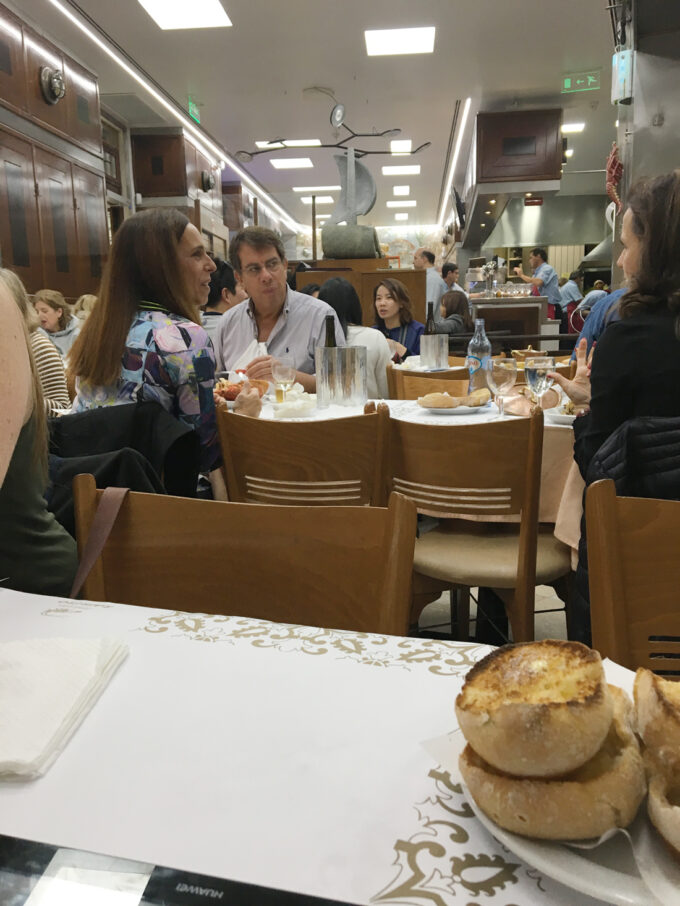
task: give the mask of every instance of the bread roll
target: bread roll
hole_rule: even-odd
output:
[[[497,770],[487,763],[468,745],[458,760],[461,773],[476,803],[498,826],[520,835],[544,839],[571,840],[595,837],[614,827],[624,827],[632,823],[646,790],[644,767],[636,738],[632,728],[632,707],[626,695],[615,687],[609,687],[614,703],[614,716],[603,744],[593,757],[574,771],[559,779],[534,779],[514,777]]]
[[[496,650],[480,661],[469,671],[463,688],[456,701],[456,713],[460,727],[467,741],[483,760],[505,773],[525,777],[552,777],[562,775],[582,765],[598,751],[609,730],[613,707],[604,677],[600,654],[579,643],[554,640],[508,645]]]
[[[662,770],[675,771],[680,778],[680,684],[660,677],[645,668],[639,668],[636,673],[634,688],[634,695],[638,733]]]
[[[661,836],[676,858],[680,859],[680,780],[675,780],[671,777],[661,772],[653,772],[650,778],[647,808],[649,817],[654,827]]]
[[[460,404],[460,400],[451,396],[447,393],[438,392],[427,394],[417,400],[419,405],[426,408],[455,408]]]

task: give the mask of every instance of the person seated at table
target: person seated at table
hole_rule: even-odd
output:
[[[47,510],[44,493],[47,482],[47,436],[44,404],[37,375],[30,351],[30,342],[22,316],[3,279],[0,283],[0,360],[3,365],[0,381],[0,411],[2,415],[2,429],[0,433],[0,567],[0,587],[38,594],[69,595],[77,565],[76,543]]]
[[[82,294],[76,301],[73,307],[73,315],[81,321],[85,321],[93,309],[97,302],[97,296],[93,294]]]
[[[213,342],[214,346],[216,332],[223,314],[231,308],[245,300],[247,294],[241,285],[236,279],[233,269],[230,264],[218,258],[213,258],[216,268],[211,276],[209,296],[202,313],[201,322],[204,329]]]
[[[10,269],[0,269],[0,280],[18,307],[28,332],[33,359],[40,384],[47,415],[54,415],[71,410],[71,402],[68,392],[63,361],[57,349],[38,327],[38,321],[21,279]]]
[[[185,215],[175,209],[149,209],[126,219],[115,234],[103,276],[98,302],[71,351],[69,373],[75,380],[77,394],[73,404],[74,412],[143,400],[153,400],[197,432],[201,445],[201,472],[210,473],[215,495],[221,496],[220,454],[213,396],[215,361],[214,348],[200,322],[200,306],[206,303],[215,265],[204,248],[201,234]]]
[[[574,422],[575,458],[584,480],[588,481],[588,469],[595,454],[616,429],[630,419],[640,416],[680,417],[680,169],[671,173],[638,183],[631,191],[622,221],[621,240],[623,247],[618,263],[625,275],[629,289],[618,300],[619,320],[609,324],[587,358],[587,340],[582,339],[577,348],[577,370],[573,381],[555,373],[554,378],[575,404],[590,407],[585,415]],[[578,617],[584,640],[590,636],[589,612],[585,604]],[[587,585],[579,589],[587,602]]]
[[[391,362],[392,354],[386,338],[374,329],[362,326],[362,310],[359,298],[352,284],[343,278],[335,277],[324,282],[319,291],[319,298],[329,304],[335,311],[346,338],[347,346],[365,347],[367,351],[367,391],[369,399],[388,399],[386,368]]]
[[[424,332],[424,324],[415,320],[412,313],[410,298],[405,286],[398,280],[391,278],[386,278],[374,288],[374,304],[376,319],[373,327],[378,330],[387,338],[394,357],[399,361],[411,355],[420,355],[420,338]]]
[[[72,315],[71,307],[60,292],[48,289],[42,289],[33,296],[33,305],[39,320],[41,329],[52,342],[63,357],[68,356],[71,348],[81,329],[81,321]]]
[[[301,287],[299,291],[304,294],[309,295],[315,298],[319,298],[319,294],[320,286],[318,283],[309,283]]]
[[[467,297],[465,292],[455,290],[445,293],[442,298],[440,306],[441,312],[441,320],[435,323],[435,332],[450,335],[464,332],[467,329],[463,312],[467,312],[469,317],[469,306]]]
[[[336,345],[345,346],[345,340],[340,324],[331,307],[323,302],[289,287],[286,280],[287,262],[282,241],[274,231],[260,227],[247,227],[236,234],[230,245],[230,261],[248,296],[245,304],[234,307],[222,317],[217,333],[215,347],[219,370],[245,369],[248,378],[273,382],[272,365],[277,356],[286,355],[292,358],[296,371],[295,379],[308,393],[316,390],[315,364],[315,349],[325,343],[325,318],[330,315],[334,318]]]

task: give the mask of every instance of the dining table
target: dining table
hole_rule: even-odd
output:
[[[171,906],[198,903],[337,903],[418,906],[589,904],[600,901],[575,892],[526,862],[496,840],[475,814],[454,763],[443,766],[432,753],[431,740],[445,741],[457,728],[454,704],[469,669],[492,649],[479,644],[342,631],[233,616],[218,616],[26,594],[0,588],[0,667],[5,644],[33,640],[114,640],[128,653],[47,772],[33,779],[0,778],[0,901],[7,906],[136,906],[141,903]],[[32,884],[6,864],[18,847],[34,847]],[[62,884],[62,899],[49,898],[50,884]],[[111,890],[125,891],[127,898],[113,899]]]

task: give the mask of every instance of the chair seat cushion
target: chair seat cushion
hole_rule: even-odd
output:
[[[461,522],[446,524],[427,533],[416,540],[413,571],[454,584],[506,588],[514,588],[517,580],[518,546],[518,529],[517,525]],[[570,572],[570,548],[555,538],[551,528],[538,530],[536,585],[546,584]]]

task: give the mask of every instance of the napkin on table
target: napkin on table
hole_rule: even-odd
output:
[[[59,754],[128,654],[128,647],[119,640],[110,638],[88,639],[46,638],[0,643],[0,777],[28,779],[42,775]]]

